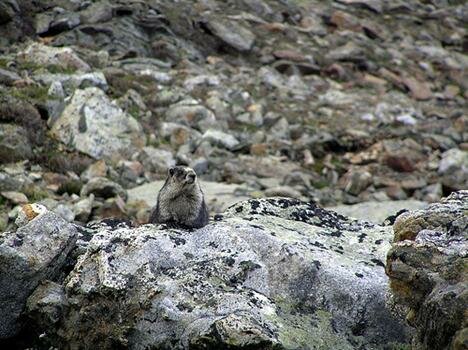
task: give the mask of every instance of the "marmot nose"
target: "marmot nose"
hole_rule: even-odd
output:
[[[193,183],[195,181],[196,175],[194,174],[188,174],[187,177],[187,179],[189,183]]]

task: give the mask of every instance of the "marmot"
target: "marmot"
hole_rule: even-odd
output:
[[[208,210],[204,200],[204,196],[198,181],[195,171],[189,167],[179,166],[168,168],[168,175],[165,182],[158,195],[156,204],[151,213],[149,223],[163,223],[173,227],[194,228],[200,228],[208,224],[209,217]]]

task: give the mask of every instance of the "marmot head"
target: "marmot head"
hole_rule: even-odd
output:
[[[175,166],[168,169],[168,176],[169,180],[173,185],[178,186],[184,189],[195,185],[197,176],[194,170],[188,167],[182,166]]]

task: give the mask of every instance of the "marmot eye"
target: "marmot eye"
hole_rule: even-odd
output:
[[[196,176],[195,174],[189,174],[188,177],[189,178],[192,180],[195,180]]]
[[[173,167],[169,168],[169,172],[170,176],[173,176],[175,171],[175,169],[176,168]]]

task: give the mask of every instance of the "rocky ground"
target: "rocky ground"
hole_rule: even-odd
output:
[[[350,219],[298,200],[283,198],[270,198],[240,202],[222,214],[217,214],[215,221],[195,232],[148,224],[136,227],[113,219],[83,227],[70,224],[54,213],[36,205],[18,219],[19,230],[0,235],[0,312],[3,318],[0,324],[0,345],[16,349],[30,348],[97,349],[286,349],[399,350],[407,348],[411,332],[405,322],[387,306],[388,282],[384,267],[385,256],[390,248],[393,235],[391,228]]]
[[[468,6],[462,1],[397,1],[375,0],[301,1],[286,0],[178,1],[167,0],[119,1],[37,1],[5,0],[0,5],[0,229],[12,228],[19,203],[39,202],[68,220],[84,223],[109,216],[128,218],[144,224],[153,201],[145,200],[142,186],[164,178],[167,167],[178,162],[191,165],[210,189],[209,204],[213,214],[224,210],[228,204],[241,199],[280,195],[315,201],[324,206],[405,199],[433,202],[455,190],[467,188],[468,175],[467,88],[467,36]],[[143,195],[128,195],[129,190]]]
[[[468,300],[468,191],[460,191],[422,210],[406,212],[398,216],[392,228],[345,217],[312,204],[288,198],[253,199],[237,203],[203,228],[194,231],[149,224],[134,227],[129,221],[110,219],[84,226],[69,223],[42,205],[24,205],[16,221],[19,229],[0,234],[0,347],[7,349],[165,349],[350,350],[463,350],[468,346],[468,316],[465,311]]]

